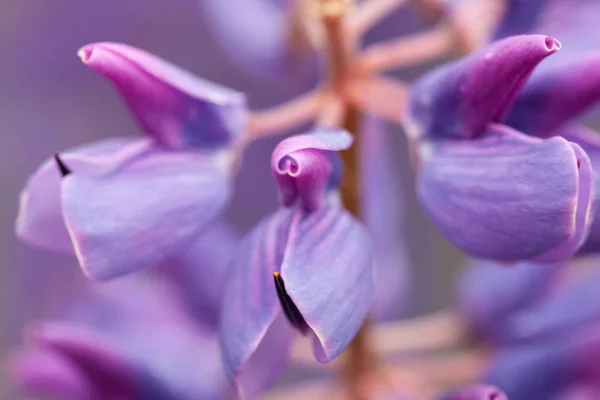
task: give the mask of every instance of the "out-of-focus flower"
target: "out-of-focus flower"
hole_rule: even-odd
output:
[[[304,0],[232,0],[225,2],[217,0],[199,0],[200,7],[204,12],[210,29],[215,33],[214,37],[231,58],[245,71],[269,80],[294,77],[296,81],[305,81],[314,76],[317,69],[315,50],[307,34],[302,8]]]
[[[75,253],[85,274],[95,280],[104,280],[156,265],[183,252],[224,209],[230,197],[234,155],[243,145],[248,115],[244,95],[203,80],[139,49],[121,44],[99,43],[85,46],[79,51],[83,62],[108,78],[114,85],[137,120],[146,138],[115,138],[82,146],[66,152],[55,159],[61,166],[61,174],[53,160],[46,161],[30,179],[21,196],[21,203],[16,232],[26,242],[44,248]]]
[[[439,397],[439,400],[508,400],[505,394],[497,388],[489,385],[478,384],[454,390]]]
[[[284,140],[274,150],[271,163],[274,176],[279,186],[281,202],[285,207],[263,220],[248,235],[239,247],[225,289],[220,334],[226,372],[245,398],[254,398],[277,377],[286,363],[290,344],[295,335],[295,330],[312,337],[314,355],[319,362],[329,362],[345,348],[358,331],[371,307],[373,278],[373,260],[369,234],[341,205],[336,190],[341,174],[341,168],[335,152],[351,146],[352,138],[347,132],[331,128],[319,128],[309,134],[301,135]]]
[[[163,399],[167,400],[220,399],[232,398],[233,394],[225,377],[221,362],[216,315],[219,311],[224,278],[229,260],[238,244],[237,234],[224,224],[215,224],[183,256],[174,262],[167,263],[149,271],[104,284],[88,284],[59,320],[39,323],[33,326],[28,336],[27,346],[14,353],[9,364],[12,381],[22,392],[60,399]]]
[[[512,275],[510,280],[516,283],[514,292],[520,300],[497,321],[496,333],[492,339],[498,348],[496,356],[492,358],[489,370],[486,374],[485,381],[496,385],[506,392],[510,399],[520,400],[531,399],[567,398],[595,399],[598,393],[597,381],[600,371],[596,362],[600,349],[600,337],[597,332],[600,319],[600,308],[597,300],[600,277],[597,268],[586,270],[595,260],[582,261],[583,265],[563,265],[561,270],[541,276],[545,266],[534,266],[539,274],[538,279],[531,279],[532,274],[523,273],[521,265],[507,271],[504,275]],[[485,319],[490,321],[496,311],[488,306],[488,315]],[[531,283],[532,295],[527,293],[526,283]],[[563,274],[569,268],[572,278]],[[480,282],[490,288],[490,281]],[[574,393],[581,397],[568,397]],[[481,315],[487,311],[482,306]]]
[[[415,140],[421,162],[417,179],[418,196],[425,210],[453,244],[474,256],[499,260],[522,260],[555,261],[569,258],[583,243],[589,230],[594,191],[591,162],[581,147],[560,137],[543,140],[528,136],[501,123],[530,74],[540,61],[560,48],[560,44],[553,38],[540,35],[511,37],[495,43],[465,58],[435,69],[415,83],[408,106],[406,124],[410,136]]]

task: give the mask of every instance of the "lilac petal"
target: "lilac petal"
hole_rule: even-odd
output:
[[[538,0],[516,1],[504,1],[505,5],[504,14],[494,34],[494,40],[516,35],[537,31],[536,27],[539,23],[544,10],[552,0]],[[546,32],[546,30],[540,30]]]
[[[64,223],[61,207],[61,200],[60,187],[61,177],[54,159],[50,158],[44,162],[30,178],[21,193],[19,211],[16,224],[16,232],[18,237],[29,244],[40,248],[67,253],[73,253],[73,247]],[[146,145],[144,140],[136,140],[132,138],[112,138],[77,147],[61,154],[61,159],[71,168],[80,173],[95,173],[98,169],[111,168],[127,160],[131,155],[132,150],[141,149]]]
[[[442,395],[439,400],[508,400],[507,396],[504,393],[494,386],[482,384],[475,384],[464,388],[456,389],[449,393]]]
[[[468,323],[478,334],[495,341],[502,340],[503,326],[510,317],[524,309],[542,297],[562,270],[563,265],[557,263],[548,265],[524,262],[508,266],[499,264],[493,261],[477,260],[472,262],[463,273],[458,284],[458,300],[460,312]]]
[[[426,211],[453,244],[474,256],[499,260],[521,260],[534,258],[549,262],[567,258],[581,245],[589,226],[589,215],[592,205],[593,185],[589,158],[577,146],[559,137],[544,140],[528,137],[503,125],[491,125],[486,133],[477,140],[444,141],[423,144],[428,152],[418,177],[418,196]]]
[[[405,245],[404,224],[404,213],[405,201],[401,178],[397,173],[398,167],[392,154],[393,144],[391,133],[385,127],[382,121],[368,114],[363,123],[363,130],[361,134],[361,178],[363,195],[361,201],[361,217],[373,237],[374,254],[375,258],[374,273],[377,278],[374,283],[374,317],[380,320],[391,320],[399,315],[406,303],[410,294],[410,275],[408,250]]]
[[[68,324],[54,323],[46,323],[37,326],[30,334],[35,345],[51,349],[62,354],[72,360],[91,380],[96,388],[106,393],[119,394],[125,397],[132,396],[135,391],[136,376],[131,364],[123,358],[119,351],[108,343],[100,336],[87,329]]]
[[[225,369],[228,375],[239,387],[241,377],[248,363],[277,317],[282,314],[281,307],[273,281],[273,272],[280,272],[289,295],[313,332],[315,357],[322,362],[330,361],[341,352],[358,331],[371,306],[372,286],[372,264],[368,233],[345,211],[336,206],[330,205],[308,214],[301,208],[282,209],[262,222],[243,240],[237,253],[225,291],[220,333]],[[263,374],[272,380],[282,368]],[[281,352],[285,349],[274,349],[272,353]]]
[[[225,373],[236,386],[239,392],[254,392],[271,384],[273,379],[281,372],[281,368],[264,373],[263,377],[268,378],[268,381],[252,383],[253,388],[245,388],[241,379],[245,372],[248,363],[266,336],[268,331],[278,316],[282,314],[273,281],[273,272],[279,271],[282,263],[289,233],[294,216],[294,209],[283,209],[262,221],[243,239],[235,255],[228,279],[225,284],[220,327],[220,339]],[[282,357],[281,353],[288,350],[278,347],[272,351],[273,357]]]
[[[213,148],[232,145],[236,141],[240,140],[245,131],[248,117],[246,99],[243,94],[204,80],[168,62],[137,48],[123,44],[103,42],[86,45],[80,49],[79,54],[83,62],[109,79],[123,98],[130,110],[135,116],[143,131],[159,144],[172,148],[198,147],[203,148]]]
[[[147,154],[134,158],[113,173],[96,176],[79,175],[76,171],[62,180],[63,213],[80,265],[88,277],[95,280],[107,280],[142,269],[154,266],[174,256],[189,246],[195,237],[222,212],[230,197],[231,183],[227,174],[218,167],[218,156],[206,156],[201,154],[163,151],[155,149]]]
[[[299,36],[291,30],[292,14],[296,0],[285,1],[277,0],[229,0],[225,2],[218,0],[200,0],[199,4],[205,15],[205,20],[209,27],[214,33],[215,38],[227,53],[244,71],[271,81],[275,78],[285,78],[286,83],[290,81],[289,77],[294,75],[293,81],[304,81],[315,72],[316,67],[314,51],[309,43],[297,43]]]
[[[314,355],[319,362],[326,363],[336,358],[350,342],[358,331],[372,306],[373,286],[373,257],[370,237],[365,228],[345,210],[330,206],[303,217],[300,223],[291,225],[288,238],[288,245],[284,254],[281,271],[289,295],[314,333],[313,341]]]
[[[93,399],[98,397],[94,387],[82,371],[67,357],[52,349],[40,348],[33,349],[23,349],[12,355],[8,361],[8,375],[11,382],[20,392],[46,398],[69,400]]]
[[[580,254],[599,252],[600,248],[600,191],[597,189],[600,188],[600,135],[582,125],[573,124],[569,124],[554,132],[554,134],[561,136],[568,140],[578,144],[589,156],[595,172],[594,179],[596,190],[594,201],[594,212],[589,234],[584,244],[579,251]]]
[[[284,206],[292,206],[298,199],[307,211],[313,211],[319,208],[325,199],[325,195],[328,189],[337,186],[341,177],[341,171],[333,152],[347,149],[352,145],[353,137],[346,131],[333,128],[319,128],[308,134],[298,135],[284,140],[274,149],[271,160],[271,168],[274,176],[279,186],[281,200]]]
[[[440,67],[427,74],[414,85],[408,107],[406,128],[412,136],[458,138],[468,138],[482,135],[488,122],[501,122],[522,87],[533,70],[544,58],[560,49],[560,44],[556,39],[541,35],[529,35],[508,38],[497,42],[467,57]]]
[[[558,127],[568,121],[581,115],[596,103],[600,102],[600,53],[591,52],[571,58],[566,54],[555,57],[540,66],[533,75],[518,97],[506,123],[515,128],[533,136],[546,137]]]

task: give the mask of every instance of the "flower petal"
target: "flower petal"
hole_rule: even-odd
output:
[[[344,209],[333,206],[328,206],[303,217],[299,223],[292,226],[289,232],[287,247],[283,257],[281,275],[286,283],[287,292],[315,335],[313,343],[315,357],[320,362],[329,362],[339,355],[355,336],[372,306],[373,294],[373,256],[370,237],[366,229]]]
[[[293,209],[282,209],[259,223],[242,241],[237,252],[224,288],[220,329],[220,339],[224,366],[226,374],[237,387],[239,393],[253,394],[269,386],[281,371],[279,367],[260,374],[264,381],[256,382],[243,378],[248,368],[248,363],[266,337],[268,331],[278,316],[282,314],[273,281],[273,272],[279,271],[287,243],[287,239],[294,215]],[[288,350],[279,346],[271,351],[273,358],[285,357]],[[279,363],[266,363],[274,367]],[[251,383],[251,387],[244,387]]]
[[[502,335],[505,331],[503,326],[511,316],[519,312],[541,298],[558,275],[563,266],[558,263],[547,265],[525,262],[509,266],[501,265],[493,261],[475,260],[463,273],[458,284],[458,301],[460,310],[467,322],[481,335],[487,339],[502,340]]]
[[[249,361],[265,338],[277,317],[282,315],[281,306],[273,280],[273,273],[279,271],[289,295],[312,330],[315,347],[315,357],[323,363],[336,357],[355,335],[371,307],[372,285],[372,263],[368,233],[349,214],[337,205],[327,205],[312,213],[307,213],[299,207],[280,210],[260,223],[242,242],[237,253],[225,291],[220,331],[225,370],[241,393],[245,393],[243,374],[247,370]],[[253,392],[269,385],[281,370],[280,366],[260,374],[266,381],[255,382]],[[287,357],[288,348],[283,345],[288,342],[283,339],[281,346],[271,352],[273,357]],[[267,364],[274,366],[280,365],[280,361]]]
[[[442,396],[439,400],[508,400],[506,395],[496,387],[483,384],[477,384],[454,390],[453,391]]]
[[[427,74],[414,85],[408,107],[406,126],[410,136],[458,138],[468,138],[482,135],[488,122],[501,122],[516,96],[537,64],[560,48],[560,44],[556,39],[541,35],[526,35],[508,38],[494,43],[472,55],[452,63],[440,67]]]
[[[360,148],[362,193],[361,204],[361,217],[373,237],[374,254],[375,258],[374,273],[377,278],[374,282],[374,314],[377,319],[390,320],[398,316],[404,307],[410,295],[411,277],[409,254],[405,245],[404,224],[404,213],[405,201],[401,177],[397,173],[399,168],[392,155],[394,145],[391,134],[380,120],[367,114],[363,123]]]
[[[239,140],[247,128],[247,108],[246,99],[243,94],[204,80],[168,62],[137,48],[123,44],[103,42],[86,45],[78,52],[84,63],[105,76],[112,82],[139,123],[143,131],[159,144],[172,148],[196,147],[203,148],[215,148],[230,145]]]
[[[20,196],[20,203],[16,226],[16,232],[18,237],[29,244],[44,249],[69,253],[73,253],[73,247],[64,223],[61,207],[61,200],[60,187],[61,177],[54,159],[50,158],[44,162],[29,179]],[[98,169],[113,168],[126,160],[131,156],[131,152],[145,147],[145,141],[132,138],[111,138],[77,147],[61,154],[61,159],[71,168],[80,173],[95,173]]]
[[[298,1],[292,0],[229,0],[225,2],[218,0],[202,0],[198,2],[205,15],[205,20],[210,29],[214,31],[214,37],[228,54],[244,71],[272,81],[274,77],[279,78],[286,78],[285,82],[307,81],[316,71],[315,54],[310,44],[302,34],[292,29],[301,28],[293,18],[292,14]],[[299,79],[288,79],[292,76]],[[299,39],[304,41],[299,43]]]
[[[324,201],[326,192],[337,185],[341,178],[341,164],[333,152],[350,148],[354,138],[346,131],[334,128],[319,128],[308,134],[298,135],[284,140],[274,149],[271,160],[271,168],[280,190],[280,197],[284,206],[292,206],[298,199],[307,211],[313,211],[319,208]]]
[[[12,384],[22,393],[49,398],[70,400],[89,399],[95,398],[99,395],[95,392],[95,388],[82,371],[67,357],[52,349],[35,348],[33,349],[22,349],[11,356],[8,361],[8,375]]]
[[[558,127],[571,119],[578,117],[600,101],[600,52],[590,52],[580,55],[561,54],[540,65],[517,98],[506,122],[510,126],[534,136],[547,137]]]
[[[558,135],[581,146],[582,148],[590,158],[594,171],[594,181],[596,189],[594,199],[594,210],[590,232],[584,244],[579,251],[580,254],[593,253],[600,251],[600,157],[600,134],[589,129],[582,125],[572,124],[568,124],[553,133]]]
[[[492,124],[481,138],[475,140],[445,141],[423,144],[424,162],[418,177],[418,196],[426,211],[453,244],[476,257],[504,260],[521,260],[534,258],[549,262],[567,258],[581,245],[589,226],[588,216],[592,205],[593,185],[589,158],[576,145],[558,137],[545,140],[528,137],[505,126]]]
[[[206,156],[195,153],[170,152],[155,149],[147,154],[134,158],[113,173],[96,176],[79,175],[76,171],[62,180],[63,213],[80,265],[88,277],[95,280],[111,279],[138,270],[152,267],[185,249],[200,232],[222,212],[230,197],[231,183],[229,177],[216,165],[218,156]]]

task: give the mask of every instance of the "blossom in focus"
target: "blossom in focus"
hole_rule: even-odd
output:
[[[16,233],[25,241],[42,248],[72,253],[73,249],[85,274],[93,280],[105,280],[153,266],[179,255],[219,216],[228,203],[231,193],[234,155],[243,145],[248,116],[245,95],[203,80],[139,49],[116,43],[98,43],[84,46],[79,53],[84,63],[108,78],[113,84],[136,119],[145,136],[141,138],[127,137],[109,139],[68,150],[43,164],[30,179],[22,193]]]
[[[321,362],[330,362],[345,348],[358,331],[371,307],[373,291],[373,257],[368,231],[342,207],[336,191],[341,175],[341,166],[336,153],[351,146],[352,138],[348,132],[334,128],[321,127],[309,133],[286,139],[275,148],[271,161],[272,170],[279,187],[280,199],[284,207],[260,222],[242,241],[236,253],[232,268],[224,289],[220,335],[226,373],[234,383],[243,398],[254,398],[273,382],[287,362],[290,344],[298,331],[312,338],[314,357]]]
[[[538,63],[559,49],[560,45],[554,38],[541,35],[526,35],[504,39],[462,59],[434,69],[415,82],[407,107],[406,128],[416,147],[420,160],[417,182],[417,195],[424,209],[452,243],[473,256],[498,260],[532,260],[552,262],[566,259],[573,255],[584,242],[590,228],[594,191],[593,174],[590,159],[581,147],[560,137],[541,139],[529,136],[502,123],[515,98]]]
[[[196,292],[210,285],[192,277],[208,269],[216,272],[210,284],[218,287],[220,271],[223,277],[229,255],[237,245],[235,234],[223,225],[210,228],[207,235],[195,245],[194,251],[203,253],[195,260],[202,260],[184,268],[170,264],[104,284],[89,283],[74,300],[60,319],[36,323],[30,330],[25,346],[13,353],[8,363],[11,380],[23,393],[57,399],[161,399],[168,400],[223,399],[234,397],[223,371],[216,322],[209,311],[218,312],[218,303],[204,302],[200,308],[190,301],[190,296],[201,300],[207,292]]]

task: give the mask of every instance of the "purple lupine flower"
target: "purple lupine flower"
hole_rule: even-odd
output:
[[[229,260],[238,244],[237,234],[225,224],[216,224],[209,228],[182,257],[144,273],[137,274],[104,284],[88,284],[74,300],[61,318],[55,321],[38,323],[32,327],[26,346],[12,355],[9,365],[13,383],[26,393],[65,399],[131,399],[148,400],[221,399],[232,398],[233,393],[225,377],[221,362],[216,315],[219,310],[224,278]]]
[[[307,81],[314,76],[317,69],[315,51],[301,20],[294,15],[299,11],[301,0],[230,0],[226,2],[218,0],[199,0],[200,7],[206,15],[205,19],[215,38],[230,57],[245,71],[266,79],[281,78],[295,75],[295,81]]]
[[[27,242],[43,248],[75,253],[85,274],[94,280],[104,280],[156,265],[179,254],[187,248],[209,223],[216,219],[228,203],[231,193],[232,164],[235,152],[243,145],[247,119],[246,99],[244,95],[203,80],[143,51],[123,44],[99,43],[85,46],[79,51],[83,62],[108,78],[113,84],[135,117],[146,138],[114,138],[69,150],[56,157],[60,170],[53,159],[46,161],[30,179],[22,194],[17,226],[17,234]]]
[[[528,136],[501,123],[527,78],[539,62],[560,48],[560,44],[553,38],[540,35],[512,37],[495,43],[465,58],[438,68],[427,74],[414,85],[408,106],[406,128],[417,143],[421,164],[417,179],[418,197],[425,210],[453,244],[474,256],[499,260],[523,260],[554,261],[568,258],[581,246],[589,230],[594,186],[590,160],[580,146],[559,137],[544,140]]]
[[[244,398],[254,398],[276,378],[286,363],[289,346],[297,331],[312,337],[315,358],[321,362],[330,362],[346,347],[358,330],[371,307],[373,276],[373,258],[368,232],[342,206],[335,189],[339,183],[341,168],[335,152],[350,147],[353,138],[347,132],[331,128],[320,128],[310,133],[286,139],[275,148],[271,162],[273,173],[279,187],[281,203],[286,206],[260,222],[242,242],[236,254],[231,274],[225,288],[220,334],[226,372]]]

